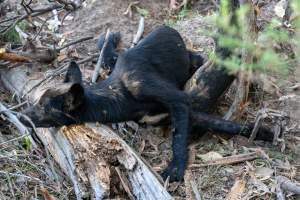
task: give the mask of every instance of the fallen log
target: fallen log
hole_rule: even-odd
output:
[[[85,197],[89,197],[93,199],[114,198],[121,194],[116,194],[111,190],[111,186],[118,186],[123,195],[127,193],[133,194],[136,199],[147,199],[151,200],[160,199],[173,199],[162,185],[159,176],[149,168],[141,158],[115,133],[108,127],[104,125],[86,124],[84,125],[76,125],[65,127],[59,129],[49,128],[51,129],[41,128],[37,128],[37,135],[42,141],[60,167],[73,183],[74,189],[77,199],[81,199]],[[32,88],[44,75],[25,67],[9,69],[1,71],[1,78],[4,84],[11,92],[21,96],[25,95],[29,102],[35,102],[39,97],[45,85],[41,85],[33,89]],[[118,175],[115,168],[119,171],[122,171],[122,176],[126,176],[130,187],[124,189],[120,183],[123,182]],[[56,80],[52,80],[50,84],[55,84]],[[30,76],[27,76],[28,72],[30,72]]]
[[[243,162],[256,159],[261,157],[261,152],[262,151],[258,150],[255,152],[249,153],[237,155],[230,156],[213,160],[209,161],[205,162],[207,163],[197,164],[192,164],[188,167],[191,168],[204,167],[208,166],[223,165],[229,165]]]

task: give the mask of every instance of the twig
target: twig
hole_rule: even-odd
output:
[[[267,115],[264,109],[263,109],[261,110],[257,113],[257,115],[255,120],[255,124],[250,136],[248,140],[248,142],[252,143],[256,137],[259,129],[261,127],[263,120],[263,119],[267,117]]]
[[[103,47],[100,52],[100,53],[97,63],[95,67],[95,69],[92,76],[92,83],[95,83],[96,82],[99,75],[100,69],[102,64],[104,53],[104,48],[105,50],[108,42],[108,39],[110,32],[109,28],[106,33],[105,39],[104,42]]]
[[[231,119],[233,115],[234,115],[238,112],[236,111],[241,111],[242,106],[243,104],[246,100],[246,96],[247,90],[246,85],[247,83],[246,74],[243,70],[243,69],[239,72],[237,80],[237,84],[236,88],[237,88],[235,95],[234,100],[228,111],[223,118],[227,120]]]
[[[33,133],[35,133],[29,136],[31,137],[29,137],[34,147],[38,147],[37,146],[33,139],[34,137],[36,140],[37,141],[42,142],[42,143],[41,143],[46,150],[47,155],[46,159],[47,158],[51,168],[52,172],[55,177],[56,178],[57,178],[56,174],[54,170],[53,165],[50,159],[49,154],[47,151],[48,151],[47,146],[47,145],[43,143],[43,141],[44,140],[42,140],[36,135],[37,131],[36,127],[32,120],[26,115],[22,113],[18,112],[17,112],[11,111],[20,118],[21,117],[27,121],[30,125],[33,130]]]
[[[142,15],[139,22],[138,30],[135,36],[131,45],[131,48],[135,46],[135,44],[136,46],[138,42],[142,36],[144,31],[144,18]]]
[[[135,2],[131,2],[128,6],[126,10],[123,14],[124,15],[129,15],[130,19],[132,16],[132,7],[140,3],[138,2],[140,1],[133,1]]]
[[[31,17],[35,17],[46,13],[51,11],[55,9],[59,9],[63,8],[63,6],[58,4],[54,4],[56,5],[52,5],[48,7],[41,9],[36,9],[31,11],[33,12],[28,14],[28,13],[23,15],[18,18],[12,23],[7,27],[4,29],[0,31],[0,33],[4,34],[6,33],[13,27],[23,20],[28,18]]]
[[[30,135],[30,134],[29,130],[25,127],[13,113],[9,110],[0,102],[0,112],[3,111],[3,112],[6,116],[9,121],[16,126],[16,127],[23,136],[23,137],[28,136],[29,136],[31,142],[34,147],[38,146],[36,144]]]
[[[37,32],[34,36],[32,40],[33,41],[35,41],[38,36],[41,32],[43,28],[47,22],[49,20],[53,17],[51,16],[49,17],[47,17],[42,24]]]
[[[3,20],[0,21],[0,24],[10,21],[14,20],[20,17],[18,14],[17,16],[16,16]]]
[[[48,163],[50,166],[51,171],[55,181],[57,185],[57,186],[61,187],[61,183],[60,182],[57,174],[54,167],[54,163],[51,158],[49,150],[47,148],[47,144],[46,144],[41,140],[43,144],[46,154],[46,159]]]
[[[45,78],[43,79],[42,79],[31,88],[25,93],[24,93],[22,97],[23,99],[25,95],[31,92],[39,86],[44,83],[49,81],[56,76],[63,74],[67,69],[69,65],[65,64],[60,67],[48,73],[46,72]],[[82,64],[86,62],[88,62],[95,58],[99,57],[100,54],[96,53],[97,54],[93,54],[83,59],[78,61],[77,64]]]
[[[300,195],[300,183],[295,183],[290,180],[287,178],[283,176],[280,176],[276,177],[276,180],[278,184],[279,184],[281,189],[292,192],[295,194]]]
[[[25,137],[29,136],[31,135],[27,133],[27,134],[22,135],[18,137],[14,138],[10,140],[8,140],[4,142],[0,143],[0,146],[2,146],[9,143],[19,140]]]
[[[11,179],[8,173],[4,174],[6,175],[8,183],[10,190],[11,193],[14,198],[15,198],[15,195],[12,184]]]
[[[44,182],[39,179],[34,177],[32,177],[28,176],[23,174],[11,173],[0,170],[0,174],[6,174],[4,175],[8,174],[12,176],[19,177],[21,177],[31,180],[41,183],[42,183]]]
[[[296,90],[300,88],[300,83],[296,83],[294,86],[288,87],[289,89]]]
[[[62,17],[61,22],[61,26],[63,26],[64,22],[64,21],[68,15],[72,13],[74,11],[70,11],[68,12]]]
[[[25,5],[25,0],[22,0],[20,4],[22,5],[27,14],[33,13],[32,12],[32,7],[31,9],[30,5],[32,2],[32,0],[31,0],[27,3]]]
[[[208,166],[221,165],[227,165],[239,163],[250,160],[253,160],[258,158],[261,157],[261,150],[257,150],[256,152],[243,154],[230,156],[218,159],[213,160],[202,164],[193,164],[189,165],[189,168],[195,168]]]
[[[25,92],[21,97],[23,99],[26,95],[31,92],[43,83],[47,81],[48,79],[48,81],[52,79],[52,77],[47,77],[43,79],[37,83],[31,88],[27,91],[27,94]]]
[[[46,176],[47,176],[47,173],[42,169],[39,168],[41,167],[27,160],[28,157],[23,155],[20,155],[16,154],[18,155],[4,156],[0,156],[0,160],[4,160],[5,158],[6,162],[12,162],[17,163],[21,162],[25,163],[29,165],[35,169],[40,173]],[[16,158],[11,158],[13,157],[18,157]],[[40,159],[38,156],[37,159]],[[17,158],[20,157],[22,158]]]
[[[202,199],[199,191],[193,178],[190,180],[190,183],[192,187],[193,192],[195,196],[195,199],[197,200],[201,200]]]
[[[61,51],[63,49],[75,44],[80,43],[84,41],[90,40],[93,39],[93,36],[86,36],[88,37],[84,37],[74,41],[68,43],[61,47],[56,49],[57,51]]]
[[[131,200],[135,200],[135,198],[132,193],[131,191],[132,189],[130,187],[129,181],[119,168],[120,167],[115,167],[115,169],[120,179],[121,183],[127,194],[130,199]]]
[[[280,184],[276,184],[275,188],[276,190],[276,199],[279,200],[285,200],[285,197],[282,190],[280,186]]]

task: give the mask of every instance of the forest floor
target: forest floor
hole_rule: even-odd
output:
[[[274,130],[279,128],[284,134],[281,140],[276,143],[269,143],[261,141],[248,142],[248,139],[241,136],[230,137],[214,133],[208,133],[200,139],[190,144],[190,163],[202,163],[214,159],[260,151],[265,156],[231,165],[201,166],[186,170],[185,181],[181,183],[172,183],[167,186],[168,191],[176,199],[196,199],[194,196],[197,190],[203,199],[224,200],[232,190],[240,191],[243,199],[276,199],[276,177],[284,176],[291,180],[300,182],[300,66],[296,66],[289,71],[288,76],[270,75],[259,75],[260,82],[250,90],[249,97],[247,104],[239,116],[233,116],[232,120],[238,121],[242,123],[254,122],[258,114],[265,111],[269,113],[264,120],[265,124]],[[217,10],[215,1],[195,1],[185,9],[177,12],[170,12],[168,0],[141,0],[130,10],[131,14],[124,14],[132,0],[85,0],[80,9],[69,14],[54,33],[49,24],[44,27],[40,35],[40,42],[48,41],[51,34],[51,40],[60,43],[80,38],[84,36],[93,36],[95,39],[76,44],[64,50],[59,57],[57,62],[62,62],[70,56],[81,59],[98,52],[96,38],[108,28],[113,32],[118,31],[122,34],[122,48],[128,48],[137,30],[139,19],[141,14],[145,15],[145,34],[149,33],[156,25],[167,24],[178,30],[184,38],[188,47],[206,54],[214,49],[214,42],[205,32],[215,30],[206,18]],[[44,149],[32,149],[28,141],[23,139],[15,140],[19,135],[13,126],[7,123],[0,112],[0,199],[48,199],[47,195],[59,199],[74,199],[74,192],[71,184],[65,176],[57,170],[60,184],[54,178]],[[127,123],[118,126],[116,130],[124,140],[140,154],[155,170],[159,172],[166,167],[171,158],[171,137],[160,128],[148,127],[138,127],[134,124]],[[236,84],[235,83],[221,99],[216,109],[215,115],[225,115],[233,101]],[[261,9],[259,18],[261,23],[267,23],[272,17],[277,17],[274,8],[279,1],[270,0]],[[22,10],[19,4],[12,0],[0,4],[5,14],[0,14],[0,19],[12,14],[17,10]],[[18,104],[17,99],[7,92],[0,82],[0,101],[8,107]],[[86,71],[85,76],[88,81],[95,64],[91,61],[81,65],[82,70]],[[286,199],[300,199],[296,196],[289,192],[285,192]],[[1,48],[9,42],[0,41]],[[56,65],[48,65],[45,69],[52,69]],[[45,66],[33,66],[44,70]]]

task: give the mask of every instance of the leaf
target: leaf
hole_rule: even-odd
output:
[[[255,172],[256,176],[264,178],[268,178],[272,176],[274,172],[274,170],[270,168],[264,167],[258,167],[260,168],[256,168]]]
[[[41,188],[40,191],[42,194],[44,199],[47,200],[56,200],[56,198],[48,192],[48,190],[44,188]]]
[[[29,138],[30,137],[24,137],[22,141],[22,144],[23,148],[27,150],[28,151],[32,148],[32,144]]]
[[[198,157],[204,161],[207,162],[205,161],[210,161],[222,158],[224,157],[220,154],[216,152],[212,152],[212,151],[205,154],[201,154],[196,156]]]
[[[231,189],[229,194],[227,195],[226,200],[237,200],[241,199],[241,197],[245,189],[246,183],[246,181],[241,179],[237,179],[235,183]]]

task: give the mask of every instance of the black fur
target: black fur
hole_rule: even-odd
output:
[[[89,86],[82,86],[81,75],[79,68],[75,62],[71,63],[64,82],[61,86],[58,85],[45,93],[41,99],[39,104],[28,109],[25,113],[30,117],[37,127],[48,127],[66,125],[77,123],[92,122],[111,123],[122,122],[131,120],[138,121],[144,116],[149,114],[170,113],[173,130],[173,142],[172,146],[173,154],[173,158],[166,170],[162,173],[163,178],[170,176],[170,181],[175,181],[182,180],[187,159],[187,141],[192,124],[190,119],[201,122],[201,128],[208,128],[214,130],[228,132],[234,134],[239,134],[243,129],[243,127],[235,123],[224,120],[199,113],[197,118],[193,117],[189,105],[189,99],[186,93],[182,91],[184,85],[190,76],[190,69],[192,65],[191,52],[187,51],[184,43],[178,32],[171,28],[166,26],[160,26],[143,39],[137,46],[128,50],[120,55],[113,71],[107,79],[95,85]]]
[[[119,44],[121,40],[121,34],[118,32],[114,33],[110,33],[108,39],[107,45],[103,52],[104,53],[102,65],[103,69],[108,71],[109,75],[113,70],[115,66],[119,54],[117,50]],[[188,49],[190,60],[190,75],[192,75],[196,70],[198,68],[204,63],[204,59],[202,55],[198,53],[193,52],[189,50]],[[99,37],[97,45],[99,50],[101,51],[103,47],[105,39],[105,33],[102,33]]]

